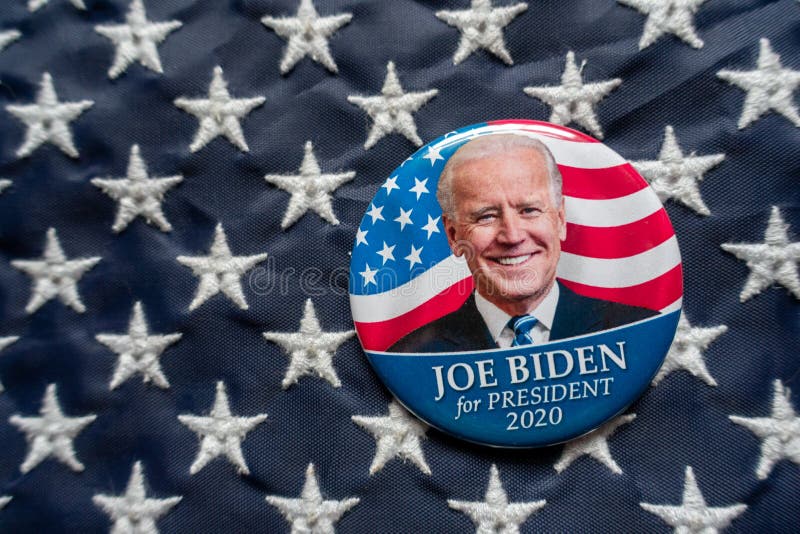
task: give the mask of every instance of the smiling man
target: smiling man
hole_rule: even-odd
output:
[[[567,228],[561,176],[553,157],[544,144],[534,138],[511,134],[480,136],[462,145],[446,163],[438,183],[437,196],[443,212],[442,220],[450,247],[455,255],[464,257],[473,276],[475,291],[459,309],[410,333],[389,348],[389,352],[440,352],[480,350],[546,342],[613,328],[655,315],[655,311],[580,296],[556,281],[556,270]]]

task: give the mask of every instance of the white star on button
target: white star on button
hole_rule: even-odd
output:
[[[287,333],[281,332],[264,332],[263,336],[268,340],[279,345],[288,353],[290,360],[282,385],[284,389],[297,382],[301,376],[314,374],[326,380],[335,387],[340,387],[341,383],[333,366],[332,359],[339,346],[355,334],[354,330],[338,332],[327,332],[323,331],[319,322],[311,299],[307,299],[298,332]]]
[[[423,247],[418,248],[420,249],[415,248],[413,244],[410,245],[411,249],[409,254],[403,258],[409,262],[409,269],[411,270],[415,264],[421,264],[422,262],[420,257]]]
[[[566,443],[560,458],[553,467],[558,473],[562,472],[580,457],[586,455],[591,457],[603,464],[616,474],[622,474],[622,470],[613,458],[609,449],[608,439],[615,433],[620,426],[627,424],[635,419],[636,414],[627,414],[615,418],[592,432]]]
[[[133,145],[131,149],[126,178],[95,178],[90,181],[110,197],[118,202],[118,211],[111,229],[115,232],[121,232],[138,216],[142,216],[148,224],[154,225],[164,232],[172,231],[172,227],[164,215],[161,204],[167,191],[183,180],[182,175],[175,175],[167,177],[149,177],[146,164],[140,154],[139,145]]]
[[[399,208],[400,212],[399,216],[393,220],[400,224],[400,230],[403,231],[406,225],[414,225],[410,217],[413,210],[413,208],[407,211],[402,208]]]
[[[74,471],[84,471],[84,466],[76,457],[73,441],[82,430],[95,420],[97,416],[93,414],[79,417],[68,417],[64,415],[60,407],[55,384],[49,384],[46,390],[39,413],[41,417],[26,417],[16,414],[9,417],[9,422],[25,433],[29,448],[26,458],[19,468],[22,473],[27,473],[47,458],[53,456]]]
[[[667,33],[672,33],[695,49],[703,47],[703,41],[697,36],[693,21],[694,15],[702,4],[708,0],[617,0],[622,4],[635,9],[647,16],[642,36],[639,42],[639,50],[646,48],[655,42],[658,38]]]
[[[725,507],[711,507],[706,504],[705,500],[698,487],[692,468],[687,465],[685,473],[685,481],[682,501],[681,505],[658,505],[646,503],[639,503],[643,509],[659,517],[666,523],[675,528],[675,532],[715,534],[728,526],[734,519],[745,511],[747,507],[744,503]]]
[[[440,154],[441,149],[433,147],[428,147],[428,152],[421,158],[429,160],[432,167],[435,166],[435,162],[438,160],[445,160]]]
[[[674,371],[682,369],[689,371],[693,376],[697,377],[710,386],[717,386],[716,382],[707,370],[703,356],[703,351],[718,337],[727,331],[727,326],[723,325],[705,328],[693,327],[682,312],[678,325],[674,340],[662,365],[652,382],[654,386],[661,382],[665,377]]]
[[[274,31],[287,42],[280,65],[281,74],[287,74],[303,57],[308,56],[313,60],[321,64],[334,73],[338,72],[337,66],[330,52],[328,41],[329,37],[352,19],[352,13],[342,13],[326,17],[319,16],[311,0],[301,0],[295,17],[284,17],[278,18],[265,15],[260,21],[266,26]]]
[[[758,479],[763,480],[767,478],[777,462],[785,458],[800,466],[800,419],[793,408],[790,398],[790,390],[782,385],[781,380],[774,380],[773,397],[770,417],[755,417],[751,418],[731,415],[730,420],[736,424],[744,427],[753,433],[762,440],[760,458],[756,471]]]
[[[313,146],[311,141],[307,141],[304,148],[304,156],[297,175],[283,175],[269,174],[264,177],[266,181],[292,194],[280,227],[285,229],[292,225],[310,209],[317,213],[322,219],[333,225],[338,225],[339,221],[333,211],[332,202],[332,194],[339,186],[353,179],[356,173],[352,171],[335,174],[323,174],[313,152]]]
[[[214,458],[224,455],[237,469],[237,473],[246,475],[250,472],[246,464],[241,447],[241,443],[248,433],[267,418],[267,414],[260,414],[250,417],[233,416],[231,412],[224,382],[217,382],[215,402],[209,416],[201,416],[186,414],[178,416],[179,421],[197,434],[201,441],[200,447],[195,460],[190,468],[190,474],[196,474]]]
[[[603,133],[593,107],[623,82],[619,78],[586,84],[583,83],[581,71],[576,65],[574,52],[569,51],[566,57],[566,62],[562,77],[560,86],[537,86],[525,87],[524,91],[527,95],[541,100],[550,106],[552,110],[549,121],[561,125],[567,125],[574,122],[587,130],[599,139],[603,139]]]
[[[417,146],[422,145],[422,141],[417,132],[416,125],[412,115],[438,93],[436,89],[420,92],[404,92],[396,73],[394,63],[390,61],[387,65],[387,74],[380,95],[366,97],[354,95],[348,96],[348,101],[362,108],[373,120],[373,125],[364,144],[364,149],[369,149],[387,134],[394,132],[400,133]]]
[[[365,264],[365,270],[359,273],[363,278],[364,286],[368,286],[369,284],[373,284],[377,286],[377,283],[375,279],[375,276],[378,271],[377,269],[373,270],[368,264]]]
[[[376,441],[376,451],[369,472],[371,476],[381,470],[388,461],[396,457],[413,462],[423,473],[431,475],[431,471],[425,459],[421,446],[421,441],[424,437],[428,427],[412,416],[394,400],[388,406],[389,414],[385,416],[370,417],[366,416],[351,416],[352,421],[370,433]]]
[[[441,233],[438,227],[438,223],[440,219],[440,216],[437,216],[435,219],[428,215],[427,214],[428,222],[421,228],[427,232],[427,237],[429,240],[433,233]]]
[[[528,3],[519,3],[512,5],[493,8],[491,0],[471,0],[470,10],[443,10],[436,12],[436,16],[449,25],[458,28],[461,33],[461,38],[458,48],[453,57],[453,62],[456,66],[477,50],[482,48],[487,50],[507,64],[512,65],[513,61],[505,45],[503,30],[508,24],[528,7]]]
[[[233,256],[229,247],[226,235],[221,223],[216,226],[214,238],[208,256],[180,256],[176,258],[178,262],[190,268],[199,279],[198,289],[193,300],[189,306],[189,311],[194,310],[211,297],[221,292],[229,298],[244,311],[249,308],[244,295],[240,279],[243,274],[265,259],[268,255],[264,253],[247,256]]]
[[[382,214],[383,206],[378,207],[373,204],[371,204],[369,209],[366,214],[372,219],[372,225],[378,220],[385,220]]]
[[[295,534],[335,534],[334,523],[339,520],[342,515],[359,502],[360,498],[349,498],[341,500],[324,500],[317,481],[313,464],[309,464],[306,470],[305,481],[299,498],[289,498],[273,495],[266,496],[266,501],[280,510],[281,514],[291,523],[291,532]]]
[[[490,533],[501,532],[510,534],[519,531],[520,526],[527,520],[529,516],[547,505],[545,500],[509,503],[507,494],[502,485],[497,467],[493,464],[491,468],[489,482],[485,496],[484,501],[472,502],[449,499],[448,504],[451,509],[457,510],[469,516],[476,526],[478,533]]]
[[[358,231],[357,229],[356,240],[356,246],[361,245],[361,244],[368,245],[367,239],[366,238],[368,231],[369,230],[363,230],[359,229]]]
[[[780,56],[773,51],[769,39],[761,38],[760,43],[760,49],[756,70],[747,71],[722,70],[717,73],[718,77],[734,85],[747,92],[741,116],[738,123],[738,128],[743,129],[771,110],[781,114],[797,127],[800,127],[800,115],[794,101],[794,92],[800,83],[800,71],[784,68],[780,61]]]
[[[230,96],[223,74],[222,68],[218,66],[213,69],[213,78],[209,87],[208,99],[192,99],[181,97],[175,99],[174,105],[195,116],[199,121],[199,128],[189,148],[191,152],[196,152],[218,136],[223,135],[235,146],[244,152],[249,151],[240,122],[244,118],[255,108],[262,105],[265,101],[265,97],[259,97],[235,99]]]
[[[111,529],[111,534],[157,534],[156,521],[168,512],[183,499],[180,495],[161,499],[147,498],[146,484],[141,461],[136,461],[133,467],[125,493],[120,496],[98,494],[93,497],[94,504],[105,512],[114,523]]]
[[[414,179],[415,185],[408,190],[415,193],[418,201],[423,193],[430,193],[426,186],[428,179],[428,177],[421,181],[415,177]]]
[[[387,198],[393,189],[400,189],[396,182],[399,177],[396,176],[388,178],[385,182],[381,187],[386,189]]]
[[[148,20],[142,0],[133,0],[130,5],[125,24],[111,25],[98,25],[94,28],[96,32],[111,40],[116,47],[113,63],[108,72],[109,78],[114,79],[126,71],[129,65],[138,60],[141,65],[158,73],[164,73],[158,52],[157,45],[164,41],[169,34],[182,26],[181,21],[173,20],[166,22],[153,22]]]
[[[384,240],[382,250],[375,252],[383,259],[382,263],[384,266],[386,262],[390,260],[395,260],[393,253],[394,249],[396,245],[388,246]]]
[[[110,390],[114,389],[137,373],[141,373],[144,384],[152,381],[156,386],[165,389],[169,387],[169,383],[161,368],[159,358],[166,348],[181,339],[182,333],[174,333],[163,335],[150,335],[146,319],[141,302],[135,302],[127,334],[116,334],[102,333],[95,336],[96,340],[105,345],[119,356],[114,373],[109,385]]]
[[[797,265],[800,260],[800,242],[789,242],[788,231],[789,225],[784,222],[778,206],[773,206],[763,243],[749,244],[726,243],[721,245],[724,250],[734,255],[739,259],[745,261],[750,270],[750,274],[740,294],[740,301],[743,302],[760,293],[774,283],[782,285],[788,289],[796,298],[800,300],[800,279]]]
[[[68,260],[62,248],[55,229],[51,228],[47,230],[45,250],[40,260],[11,260],[11,265],[27,274],[33,281],[30,299],[25,309],[28,314],[33,313],[51,299],[58,297],[62,303],[70,307],[78,313],[83,313],[86,309],[80,298],[78,291],[77,284],[84,274],[93,268],[102,258],[96,257]]]
[[[72,102],[60,102],[55,91],[51,75],[45,71],[42,77],[35,104],[19,105],[15,104],[6,106],[6,110],[25,124],[27,128],[24,141],[15,154],[20,158],[27,156],[44,143],[49,142],[55,145],[64,153],[73,158],[77,158],[79,153],[75,146],[69,124],[95,103],[89,100],[84,100]]]

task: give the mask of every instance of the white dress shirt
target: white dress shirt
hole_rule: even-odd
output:
[[[475,295],[476,306],[484,321],[492,337],[501,349],[510,347],[515,335],[513,329],[509,328],[508,323],[512,317],[482,296],[476,290]],[[538,320],[537,324],[531,329],[530,335],[535,345],[548,342],[549,340],[559,296],[559,286],[556,282],[542,302],[534,309],[527,312]]]

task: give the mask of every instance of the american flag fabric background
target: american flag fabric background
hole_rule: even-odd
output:
[[[800,522],[799,360],[800,119],[796,92],[800,79],[800,3],[790,0],[377,1],[215,0],[8,0],[0,11],[0,346],[0,494],[2,531],[163,532],[473,532],[612,532],[671,531],[795,532]],[[460,442],[410,419],[377,381],[355,337],[348,295],[349,260],[366,210],[387,178],[418,146],[460,126],[504,118],[550,119],[599,137],[649,179],[671,218],[683,262],[684,316],[667,360],[650,390],[622,416],[577,442],[532,450],[493,449]]]

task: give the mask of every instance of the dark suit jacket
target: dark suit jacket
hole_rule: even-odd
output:
[[[387,350],[393,352],[423,353],[428,352],[457,352],[498,348],[476,306],[474,295],[470,295],[461,307],[453,312],[415,330],[398,341]],[[658,312],[643,308],[595,299],[579,295],[559,283],[559,297],[550,334],[550,341],[567,338],[617,327],[656,315]]]

